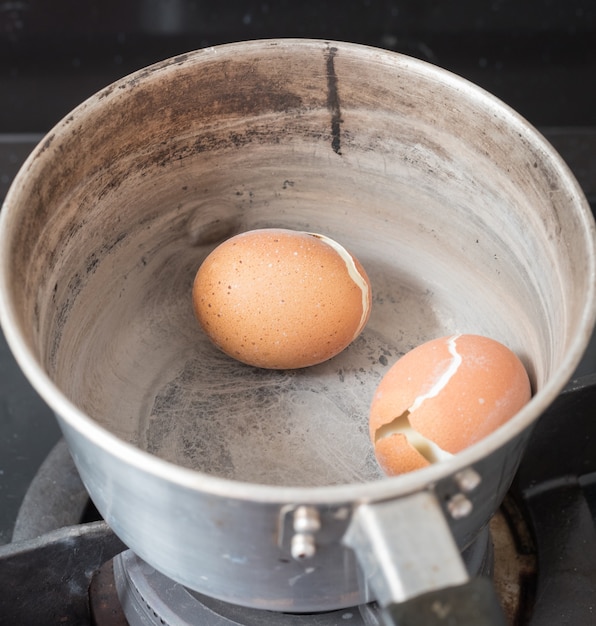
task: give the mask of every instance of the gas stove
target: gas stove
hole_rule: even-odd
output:
[[[0,548],[0,624],[91,624],[95,626],[127,625],[231,625],[328,626],[343,624],[374,626],[383,624],[375,603],[341,610],[309,615],[270,612],[231,605],[189,590],[163,576],[129,551],[102,520],[85,492],[64,441],[57,441],[27,489],[14,525],[11,543]],[[591,415],[596,397],[596,375],[592,374],[573,380],[539,422],[509,494],[487,528],[463,557],[473,574],[491,576],[510,625],[592,624],[596,611],[596,461],[592,453],[596,427]]]
[[[325,3],[269,3],[235,0],[222,8],[221,3],[135,0],[125,6],[110,1],[81,8],[81,3],[61,0],[49,8],[28,3],[10,3],[0,8],[0,200],[26,156],[54,123],[90,94],[133,70],[184,51],[230,41],[281,36],[326,38],[352,41],[403,52],[457,72],[500,97],[538,127],[566,160],[596,211],[596,10],[588,0],[564,8],[539,0],[509,9],[500,3],[456,2],[447,8],[426,0],[381,3],[357,2],[339,12]],[[170,624],[327,626],[332,624],[373,625],[381,623],[376,604],[311,615],[272,613],[234,606],[194,593],[162,576],[127,550],[96,511],[79,478],[53,416],[22,375],[0,335],[0,624]],[[466,555],[467,567],[476,574],[490,575],[511,625],[593,624],[596,620],[596,429],[592,415],[596,397],[596,342],[594,338],[572,381],[538,423],[510,492],[489,526]]]

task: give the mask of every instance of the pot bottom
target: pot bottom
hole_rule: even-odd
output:
[[[319,626],[332,626],[340,623],[355,626],[382,626],[381,617],[374,603],[365,605],[318,612],[313,622],[313,614],[283,613],[239,606],[194,592],[171,580],[137,557],[130,549],[113,558],[113,571],[115,585],[122,609],[130,626],[160,626],[165,623],[171,626],[200,626],[206,624],[221,626],[243,625],[248,626],[265,626],[269,624],[279,626],[312,626],[314,622]],[[462,556],[471,576],[491,576],[493,567],[493,549],[489,529],[487,526]]]

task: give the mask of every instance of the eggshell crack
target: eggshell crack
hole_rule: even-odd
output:
[[[490,434],[518,412],[531,398],[531,386],[526,370],[518,357],[504,345],[487,337],[463,334],[439,338],[421,345],[407,353],[390,368],[378,387],[371,405],[369,428],[379,464],[390,475],[411,471],[420,468],[422,461],[414,455],[413,450],[428,463],[446,459]]]
[[[434,463],[451,457],[451,454],[443,450],[435,443],[413,428],[409,419],[410,411],[406,411],[401,415],[388,422],[376,430],[374,434],[374,439],[375,447],[382,440],[397,434],[399,434],[406,438],[407,444],[420,455],[426,462],[426,464]]]

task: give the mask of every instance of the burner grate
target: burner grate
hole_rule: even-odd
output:
[[[579,483],[582,488],[584,498],[591,513],[594,524],[596,526],[596,472],[591,472],[593,473],[583,475],[579,479]]]

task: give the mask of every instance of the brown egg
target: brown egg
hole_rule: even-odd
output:
[[[531,389],[527,372],[518,357],[503,344],[483,336],[462,334],[432,340],[417,347],[406,354],[391,367],[377,388],[370,409],[370,434],[379,464],[389,476],[416,470],[447,458],[482,439],[507,421],[531,399]]]
[[[370,282],[361,264],[340,245],[323,235],[282,229],[259,229],[237,235],[219,245],[203,262],[196,275],[193,287],[193,301],[195,314],[205,332],[222,351],[242,362],[262,368],[279,369],[301,368],[322,362],[338,354],[360,334],[369,317],[371,302]]]

